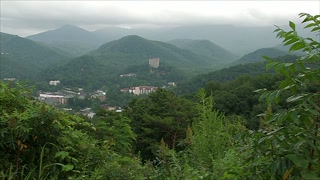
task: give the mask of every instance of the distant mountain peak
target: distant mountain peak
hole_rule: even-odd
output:
[[[153,47],[153,41],[146,39],[137,35],[128,35],[116,40],[112,41],[104,44],[97,50],[101,52],[108,51],[126,51],[135,52],[137,53],[143,50],[144,49]]]
[[[123,37],[119,40],[148,40],[140,36],[136,35],[128,35]]]
[[[79,28],[79,27],[74,25],[68,24],[66,24],[60,27],[61,28]]]
[[[56,31],[62,31],[60,30],[65,31],[77,31],[90,32],[88,31],[87,30],[80,27],[73,25],[67,24],[62,26],[61,27],[56,29]]]
[[[101,43],[100,39],[94,36],[91,32],[84,29],[83,28],[68,24],[66,24],[59,28],[52,30],[33,35],[27,37],[27,38],[32,40],[46,43],[65,42],[73,42],[96,45],[100,45]]]

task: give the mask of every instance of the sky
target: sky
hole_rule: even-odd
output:
[[[264,26],[288,24],[288,20],[298,23],[302,22],[298,17],[298,13],[305,12],[313,15],[320,14],[320,0],[288,0],[284,1],[274,0],[264,1],[260,0],[242,1],[221,1],[217,0],[205,1],[137,1],[133,0],[129,1],[77,1],[30,1],[0,0],[0,11],[0,31],[6,33],[18,35],[23,37],[58,28],[67,24],[78,26],[90,31],[112,26],[130,28],[154,28],[173,27],[187,25],[226,24],[231,24],[237,26]]]

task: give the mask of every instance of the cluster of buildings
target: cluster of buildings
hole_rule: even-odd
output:
[[[92,93],[90,97],[94,99],[95,99],[95,98],[100,100],[101,101],[105,101],[106,99],[106,92],[105,92],[101,90],[99,90],[95,91],[94,93]]]
[[[157,90],[158,88],[159,87],[149,86],[135,86],[137,87],[122,88],[121,91],[122,92],[136,94],[134,95],[148,94]],[[150,58],[149,61],[149,67],[152,68],[158,68],[160,64],[160,58]],[[129,74],[123,74],[119,76],[121,77],[129,77],[136,76],[136,74],[132,73],[127,73]],[[168,82],[168,86],[175,86],[177,85],[173,82]],[[150,71],[151,72],[152,72],[151,68]],[[165,89],[165,86],[164,87]]]
[[[120,77],[135,77],[137,75],[133,73],[129,73],[127,74],[121,74]]]
[[[56,92],[40,92],[38,97],[38,101],[39,100],[48,104],[55,105],[60,105],[67,104],[69,98],[75,98],[84,99],[86,95],[87,96],[94,99],[95,98],[99,99],[101,101],[105,101],[106,99],[106,92],[102,91],[103,90],[98,90],[92,93],[85,93],[81,92],[84,90],[82,88],[78,88],[78,92],[76,92],[72,90],[69,88],[64,88],[63,90]],[[61,81],[57,80],[52,80],[54,81],[49,81],[49,84],[55,86],[59,85]]]
[[[49,85],[51,85],[56,86],[60,84],[60,81],[58,80],[51,80],[53,81],[49,81]]]
[[[55,105],[62,104],[66,104],[68,99],[75,97],[72,95],[66,94],[59,92],[45,92],[43,93],[39,93],[39,95],[38,100],[42,102],[44,102],[48,104]]]
[[[157,90],[158,88],[159,87],[147,86],[139,86],[135,87],[125,88],[121,89],[121,92],[132,93],[136,95],[144,94],[148,94]]]
[[[82,115],[85,116],[86,116],[92,119],[96,114],[97,113],[92,112],[92,108],[86,108],[82,109],[77,113]]]
[[[45,92],[39,93],[39,95],[38,99],[43,102],[54,105],[61,105],[66,104],[68,103],[68,99],[73,98],[85,99],[85,97],[88,97],[94,99],[99,99],[103,103],[106,99],[106,92],[102,91],[103,90],[98,90],[92,93],[84,93],[82,88],[79,88],[77,93],[73,90],[66,88],[65,87],[62,91],[56,92]],[[158,87],[150,86],[137,86],[133,87],[125,88],[121,89],[121,92],[130,93],[134,94],[135,95],[148,94],[154,92],[158,89]],[[150,60],[149,58],[149,63],[150,71],[152,71],[152,68],[158,68],[160,64],[160,58],[151,58]],[[77,113],[90,117],[88,118],[92,118],[95,114],[93,113],[91,108],[86,108],[81,110]],[[107,110],[113,110],[117,112],[121,112],[121,109],[116,109],[116,107],[110,107],[106,104],[101,105],[101,107]],[[49,85],[56,86],[60,85],[61,82],[58,80],[51,80],[50,82],[49,80]],[[120,77],[134,77],[137,75],[134,73],[129,73],[125,74],[121,74]],[[174,86],[177,85],[173,82],[169,82],[168,85],[170,86]],[[70,109],[64,108],[67,110],[73,110],[69,108]]]
[[[2,80],[7,81],[15,81],[17,79],[15,78],[5,78]]]

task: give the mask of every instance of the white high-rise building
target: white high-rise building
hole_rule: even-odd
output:
[[[149,65],[154,68],[158,68],[160,63],[160,58],[152,58],[150,59],[149,60]]]

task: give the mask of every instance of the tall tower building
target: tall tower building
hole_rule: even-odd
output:
[[[160,59],[161,58],[151,58],[150,60],[149,58],[149,63],[150,67],[157,68],[159,67]]]

